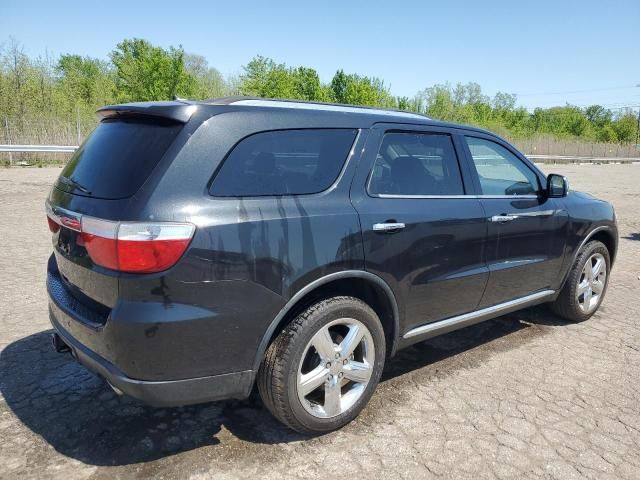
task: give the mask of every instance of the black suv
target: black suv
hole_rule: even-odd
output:
[[[587,194],[569,191],[565,177],[544,174],[503,139],[483,130],[436,121],[411,113],[335,105],[228,97],[207,102],[178,101],[125,104],[99,109],[100,123],[63,170],[45,204],[55,252],[49,259],[47,284],[54,345],[106,379],[114,389],[153,405],[169,406],[248,396],[255,383],[267,408],[289,427],[308,434],[337,429],[353,419],[369,400],[379,380],[386,358],[413,343],[528,306],[548,302],[556,313],[574,322],[590,318],[602,302],[618,242],[613,206]]]

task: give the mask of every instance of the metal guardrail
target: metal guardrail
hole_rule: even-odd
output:
[[[0,152],[10,152],[14,153],[25,152],[39,152],[54,153],[58,152],[63,153],[71,153],[75,151],[79,146],[71,146],[49,145],[16,145],[6,144],[4,145],[0,144]]]
[[[525,155],[530,159],[539,163],[545,163],[549,162],[554,163],[640,163],[640,157],[596,157],[582,156],[560,155],[541,155],[535,154],[533,155]],[[72,153],[79,147],[72,145],[22,145],[0,144],[0,152],[18,153],[25,152],[60,153]],[[492,155],[480,156],[489,160]]]

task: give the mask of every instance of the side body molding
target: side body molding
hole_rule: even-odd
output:
[[[258,348],[257,354],[253,366],[253,371],[254,377],[258,370],[270,341],[276,329],[280,323],[287,314],[303,297],[317,288],[332,281],[353,278],[363,279],[370,281],[383,289],[392,307],[394,326],[394,332],[392,340],[391,356],[395,354],[397,344],[400,333],[399,318],[399,312],[395,296],[387,283],[375,274],[361,270],[346,270],[339,272],[333,273],[317,279],[307,285],[298,291],[284,306],[270,324],[263,336]]]

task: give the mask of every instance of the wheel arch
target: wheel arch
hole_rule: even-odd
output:
[[[399,312],[397,302],[392,290],[386,282],[376,275],[362,270],[351,270],[330,274],[315,280],[298,291],[285,305],[269,325],[259,345],[253,367],[254,376],[256,374],[264,357],[266,350],[273,340],[296,315],[312,304],[324,298],[340,295],[352,296],[361,299],[371,306],[381,320],[387,342],[387,351],[391,357],[395,352],[398,341],[399,329]]]
[[[609,252],[611,263],[610,267],[613,265],[617,251],[617,243],[615,238],[611,231],[606,227],[601,227],[593,230],[580,247],[581,248],[585,245],[590,241],[595,240],[599,241],[604,244]]]
[[[564,274],[558,293],[562,290],[568,279],[572,268],[580,252],[589,241],[596,240],[601,241],[606,247],[608,249],[611,262],[610,269],[613,265],[617,250],[617,239],[613,230],[607,226],[599,226],[592,229],[584,238],[574,252]]]

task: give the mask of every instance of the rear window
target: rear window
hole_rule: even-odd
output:
[[[63,170],[57,184],[58,188],[81,195],[89,195],[93,197],[112,199],[129,197],[135,194],[150,174],[177,135],[183,125],[155,120],[133,119],[110,119],[102,121],[75,153]]]
[[[233,148],[216,175],[210,191],[212,195],[221,197],[238,196],[261,196],[311,194],[325,190],[336,180],[349,153],[357,134],[356,129],[307,129],[303,130],[283,130],[258,133],[244,139]]]

